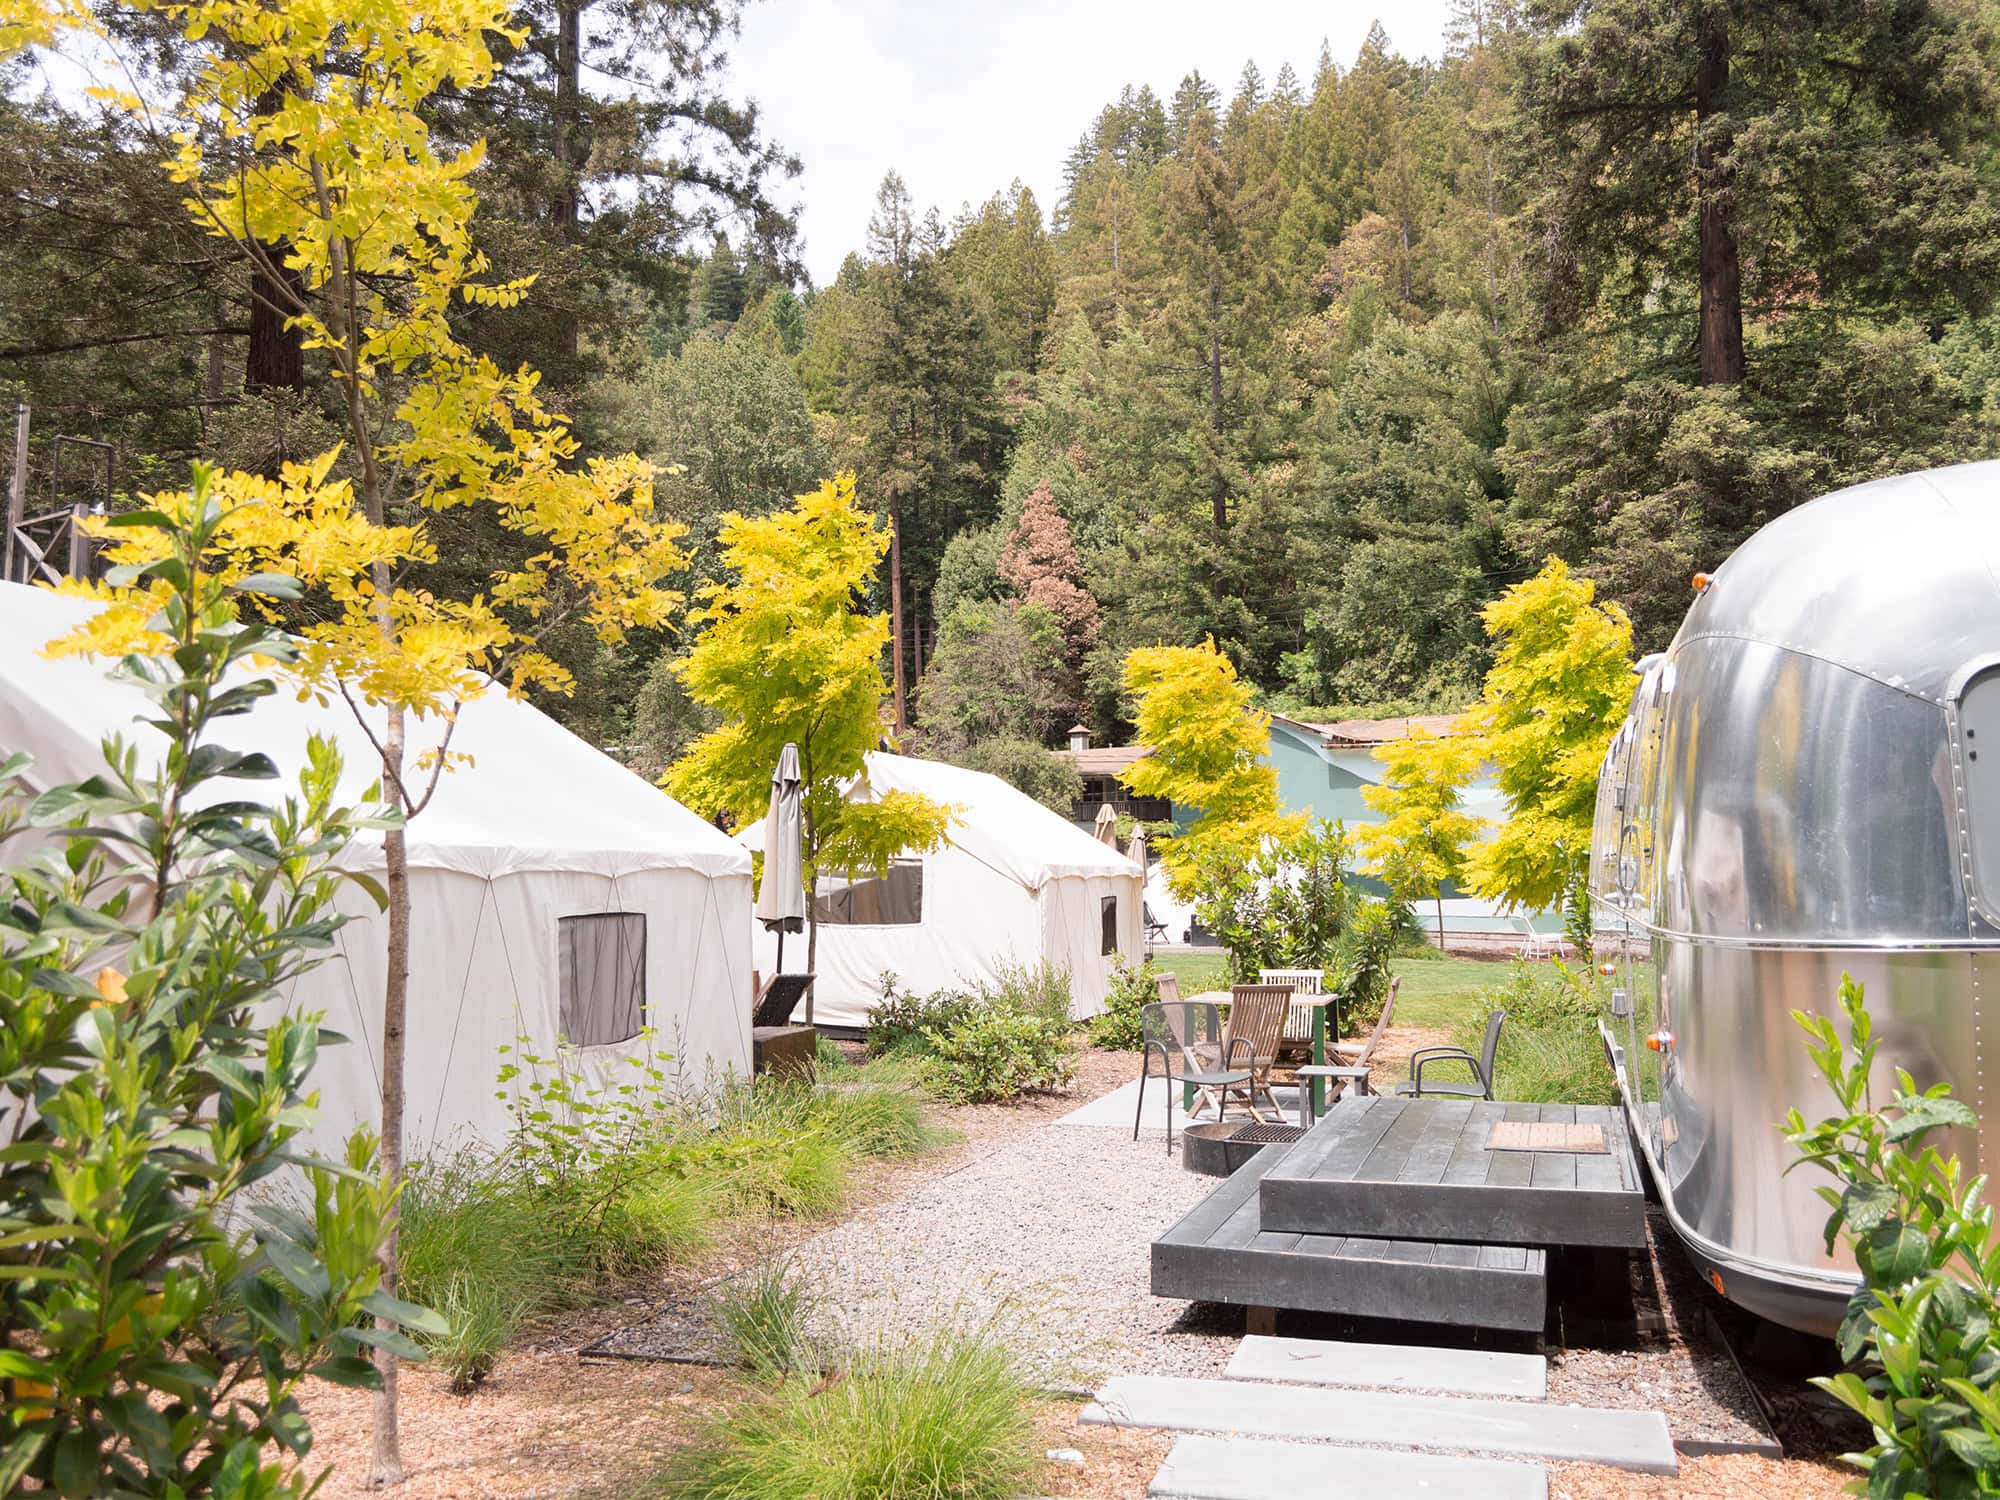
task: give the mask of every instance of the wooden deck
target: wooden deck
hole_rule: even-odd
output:
[[[1622,1111],[1615,1107],[1364,1096],[1342,1100],[1294,1147],[1269,1165],[1261,1178],[1259,1231],[1522,1246],[1644,1247],[1646,1240],[1643,1182]],[[1490,1149],[1491,1126],[1502,1121],[1601,1125],[1609,1151],[1604,1154]]]
[[[1269,1230],[1261,1220],[1260,1190],[1288,1157],[1313,1139],[1295,1146],[1269,1146],[1151,1245],[1152,1291],[1159,1296],[1255,1307],[1271,1307],[1529,1332],[1542,1330],[1546,1308],[1546,1254],[1539,1248]]]

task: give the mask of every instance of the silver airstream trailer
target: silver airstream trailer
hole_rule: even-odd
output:
[[[1901,1065],[1921,1084],[1947,1080],[1983,1123],[1942,1143],[1985,1172],[2000,1174],[2000,935],[2000,463],[1981,463],[1873,482],[1817,499],[1766,525],[1713,573],[1667,652],[1645,662],[1632,707],[1600,770],[1590,883],[1601,912],[1632,935],[1604,1025],[1626,1107],[1674,1227],[1697,1263],[1729,1298],[1784,1325],[1831,1333],[1856,1282],[1851,1259],[1826,1256],[1814,1172],[1783,1173],[1791,1154],[1775,1125],[1793,1105],[1817,1119],[1833,1106],[1789,1014],[1795,1007],[1834,1015],[1843,970],[1862,982],[1883,1045],[1882,1083]]]

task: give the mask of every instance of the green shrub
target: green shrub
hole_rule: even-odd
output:
[[[964,1104],[1012,1100],[1028,1092],[1050,1092],[1067,1088],[1075,1076],[1075,1049],[1070,1024],[1048,1016],[996,1007],[979,1012],[946,1032],[927,1032],[933,1063],[929,1085],[937,1097],[951,1103]]]
[[[1853,1251],[1863,1282],[1850,1301],[1837,1338],[1842,1356],[1864,1368],[1813,1381],[1868,1421],[1876,1443],[1864,1453],[1846,1456],[1868,1476],[1857,1488],[1872,1497],[1988,1495],[2000,1492],[2000,1355],[1993,1333],[2000,1316],[2000,1256],[1994,1253],[1992,1208],[1983,1198],[1984,1176],[1966,1179],[1957,1156],[1947,1158],[1923,1139],[1936,1128],[1977,1128],[1977,1116],[1941,1083],[1919,1093],[1910,1074],[1899,1068],[1889,1105],[1876,1108],[1870,1082],[1879,1049],[1861,987],[1844,974],[1838,999],[1849,1023],[1845,1042],[1831,1019],[1794,1011],[1814,1061],[1842,1111],[1809,1127],[1795,1108],[1781,1127],[1802,1163],[1828,1171],[1837,1185],[1816,1188],[1832,1211],[1824,1230],[1828,1253],[1843,1239]]]
[[[1032,965],[1002,964],[998,971],[998,983],[980,987],[975,992],[982,1008],[1002,1008],[1047,1019],[1068,1026],[1073,1022],[1073,995],[1069,971],[1045,962]]]
[[[1025,1492],[1042,1462],[1028,1390],[1003,1348],[986,1338],[941,1333],[913,1345],[880,1344],[849,1353],[839,1375],[823,1380],[804,1370],[787,1373],[769,1392],[759,1392],[716,1415],[668,1469],[665,1492],[679,1500],[1011,1500]]]
[[[0,875],[0,1117],[8,1120],[0,1189],[0,1493],[256,1498],[307,1494],[311,1433],[296,1396],[308,1374],[349,1386],[377,1386],[372,1347],[422,1357],[396,1325],[441,1333],[436,1317],[382,1292],[379,1260],[391,1205],[365,1132],[350,1141],[345,1163],[305,1170],[305,1202],[247,1201],[243,1192],[296,1162],[314,1118],[312,1071],[322,1039],[314,1019],[279,1014],[295,983],[335,941],[342,850],[383,808],[341,804],[339,753],[315,737],[293,793],[259,801],[254,788],[278,773],[265,756],[231,751],[210,734],[276,690],[257,662],[296,660],[295,643],[235,608],[297,599],[289,580],[258,576],[229,587],[202,567],[227,514],[200,465],[179,522],[146,510],[118,518],[163,552],[159,563],[111,570],[110,583],[165,590],[150,626],[172,644],[171,655],[126,658],[117,675],[152,701],[143,721],[166,742],[106,740],[104,770],[83,783],[30,792],[24,755],[0,758],[0,838],[31,830]]]
[[[761,1376],[774,1379],[793,1373],[819,1374],[820,1364],[809,1327],[817,1300],[806,1281],[784,1261],[762,1263],[722,1286],[711,1299],[712,1310],[740,1366]]]
[[[866,1048],[871,1056],[904,1056],[927,1052],[926,1032],[947,1031],[979,1009],[980,997],[973,992],[945,989],[921,997],[898,989],[894,974],[884,974],[881,1000],[870,1010]]]
[[[1139,1050],[1143,1044],[1140,1016],[1143,1007],[1159,1000],[1155,965],[1149,958],[1136,967],[1121,959],[1115,960],[1104,1010],[1087,1024],[1092,1044],[1105,1049],[1128,1051]]]
[[[1530,1028],[1553,1027],[1589,1028],[1593,1031],[1601,1001],[1594,976],[1587,970],[1574,969],[1557,959],[1545,964],[1515,960],[1506,980],[1481,992],[1483,1009],[1506,1009],[1511,1027],[1516,1021]]]
[[[1334,984],[1340,996],[1340,1020],[1349,1034],[1358,1034],[1375,1025],[1385,1004],[1391,979],[1391,967],[1399,942],[1399,934],[1408,910],[1396,901],[1369,899],[1362,901],[1340,943]]]
[[[1228,950],[1232,982],[1253,983],[1261,969],[1297,967],[1337,970],[1340,944],[1353,914],[1354,895],[1347,881],[1353,857],[1342,824],[1321,820],[1290,839],[1270,842],[1251,863],[1230,852],[1218,851],[1201,860],[1195,872],[1197,920]]]

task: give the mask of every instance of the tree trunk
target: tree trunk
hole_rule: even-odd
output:
[[[1697,133],[1696,173],[1699,204],[1699,366],[1701,384],[1740,384],[1744,374],[1744,361],[1739,252],[1733,224],[1734,190],[1733,136],[1726,125],[1711,125],[1729,80],[1729,39],[1726,18],[1704,11],[1698,24],[1696,92]]]
[[[245,370],[245,389],[250,392],[277,389],[305,391],[304,355],[298,330],[286,326],[289,319],[304,308],[304,288],[297,272],[283,263],[289,247],[282,243],[258,245],[253,253],[250,289],[250,330]]]
[[[900,527],[901,503],[899,495],[891,495],[891,537],[890,544],[892,667],[894,726],[899,735],[906,727],[905,711],[904,638],[902,601],[902,577],[900,559]]]
[[[1485,147],[1486,206],[1487,226],[1487,275],[1489,302],[1489,321],[1492,333],[1497,338],[1502,334],[1498,310],[1497,263],[1498,247],[1496,193],[1492,142],[1488,140]]]
[[[553,149],[558,176],[553,215],[557,238],[562,245],[574,244],[579,236],[581,217],[581,181],[589,156],[589,144],[581,117],[581,14],[588,0],[561,0],[557,15],[556,88]],[[560,320],[555,339],[565,356],[574,360],[578,352],[577,320],[568,317]]]
[[[1211,503],[1216,552],[1212,574],[1212,596],[1219,599],[1225,594],[1225,578],[1222,563],[1229,518],[1227,485],[1222,470],[1222,442],[1225,425],[1223,371],[1220,331],[1222,317],[1219,267],[1212,260],[1208,277],[1209,342],[1208,357],[1208,398],[1214,447],[1211,458],[1214,468]]]
[[[382,1070],[380,1168],[382,1180],[392,1188],[402,1180],[405,1048],[410,952],[411,908],[405,831],[390,829],[384,836],[388,924],[381,1063]],[[400,1456],[398,1395],[399,1361],[391,1351],[377,1348],[373,1358],[383,1386],[375,1396],[369,1485],[377,1487],[399,1484],[404,1476]],[[404,713],[400,706],[390,706],[383,743],[384,786],[400,788],[403,767]],[[400,1212],[392,1203],[385,1226],[387,1233],[380,1253],[382,1288],[393,1296],[397,1290]],[[394,1324],[378,1319],[378,1328],[393,1330]]]
[[[1442,886],[1440,885],[1435,894],[1438,944],[1441,954],[1446,951],[1444,914],[1442,904]]]

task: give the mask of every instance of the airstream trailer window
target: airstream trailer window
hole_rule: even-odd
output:
[[[1954,721],[1975,901],[1987,922],[2000,921],[2000,662],[1976,670],[1960,689],[1955,707]]]

